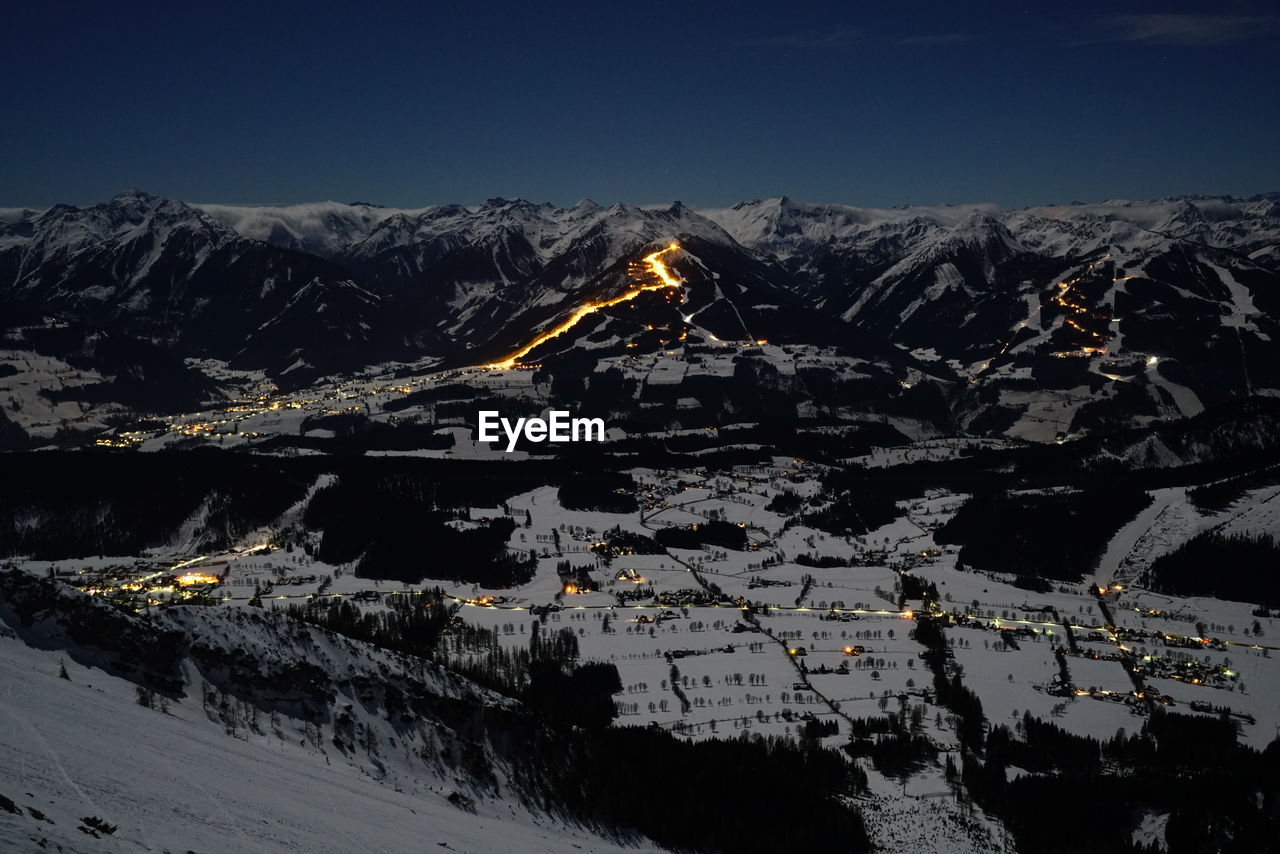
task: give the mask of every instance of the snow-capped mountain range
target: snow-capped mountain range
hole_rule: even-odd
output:
[[[504,352],[596,295],[616,292],[632,263],[649,247],[675,239],[689,252],[673,265],[687,280],[715,281],[714,296],[739,311],[786,305],[791,316],[776,336],[802,343],[806,328],[821,329],[824,340],[845,335],[890,370],[917,370],[947,386],[964,424],[1000,432],[1039,404],[1024,397],[1048,389],[1098,405],[1081,426],[1191,414],[1225,398],[1280,389],[1280,194],[1072,204],[1008,210],[989,204],[875,209],[768,199],[714,209],[581,202],[566,208],[515,200],[406,209],[331,202],[286,206],[244,206],[184,203],[131,190],[96,206],[0,210],[0,297],[15,314],[52,316],[146,339],[185,357],[209,357],[298,379],[390,359],[436,355],[464,365]]]

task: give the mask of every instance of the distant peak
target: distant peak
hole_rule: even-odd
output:
[[[508,199],[501,197],[493,197],[485,201],[481,206],[481,210],[490,210],[505,207],[515,206],[516,207],[535,207],[529,202],[520,198]]]
[[[430,208],[423,213],[420,218],[425,219],[445,219],[465,215],[469,213],[468,209],[463,205],[455,203],[450,203]],[[398,216],[409,216],[403,213]]]

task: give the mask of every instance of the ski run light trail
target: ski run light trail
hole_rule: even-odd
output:
[[[640,286],[619,296],[597,302],[588,303],[576,309],[572,315],[558,325],[534,338],[531,342],[501,361],[485,365],[488,369],[506,369],[514,367],[523,357],[545,342],[562,334],[576,325],[585,317],[602,309],[632,300],[643,292],[679,287],[681,283],[663,261],[661,255],[679,250],[679,243],[673,242],[668,247],[645,256],[643,260],[658,279],[657,283]]]

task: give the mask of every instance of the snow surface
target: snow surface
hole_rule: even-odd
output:
[[[49,651],[34,650],[0,628],[0,792],[25,810],[21,816],[0,810],[0,850],[35,850],[37,840],[46,839],[68,851],[167,851],[304,852],[340,854],[420,849],[474,852],[610,852],[624,849],[504,802],[480,802],[479,814],[471,815],[450,804],[451,782],[422,774],[413,786],[377,780],[368,770],[328,756],[294,735],[230,736],[203,714],[198,697],[171,705],[169,714],[138,705],[133,685]],[[96,841],[75,828],[89,815],[119,826],[115,834]],[[59,664],[65,664],[70,680],[58,678]],[[32,808],[48,816],[52,824],[34,818]]]

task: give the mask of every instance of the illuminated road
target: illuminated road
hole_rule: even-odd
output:
[[[643,260],[648,266],[650,271],[657,279],[657,283],[640,286],[617,297],[581,306],[567,319],[550,330],[539,335],[531,342],[518,350],[502,361],[483,366],[490,369],[505,369],[514,367],[522,358],[547,341],[560,335],[577,325],[583,318],[598,311],[633,299],[643,292],[679,287],[681,282],[670,270],[660,257],[664,254],[679,250],[679,245],[673,242],[670,246],[645,256]]]

